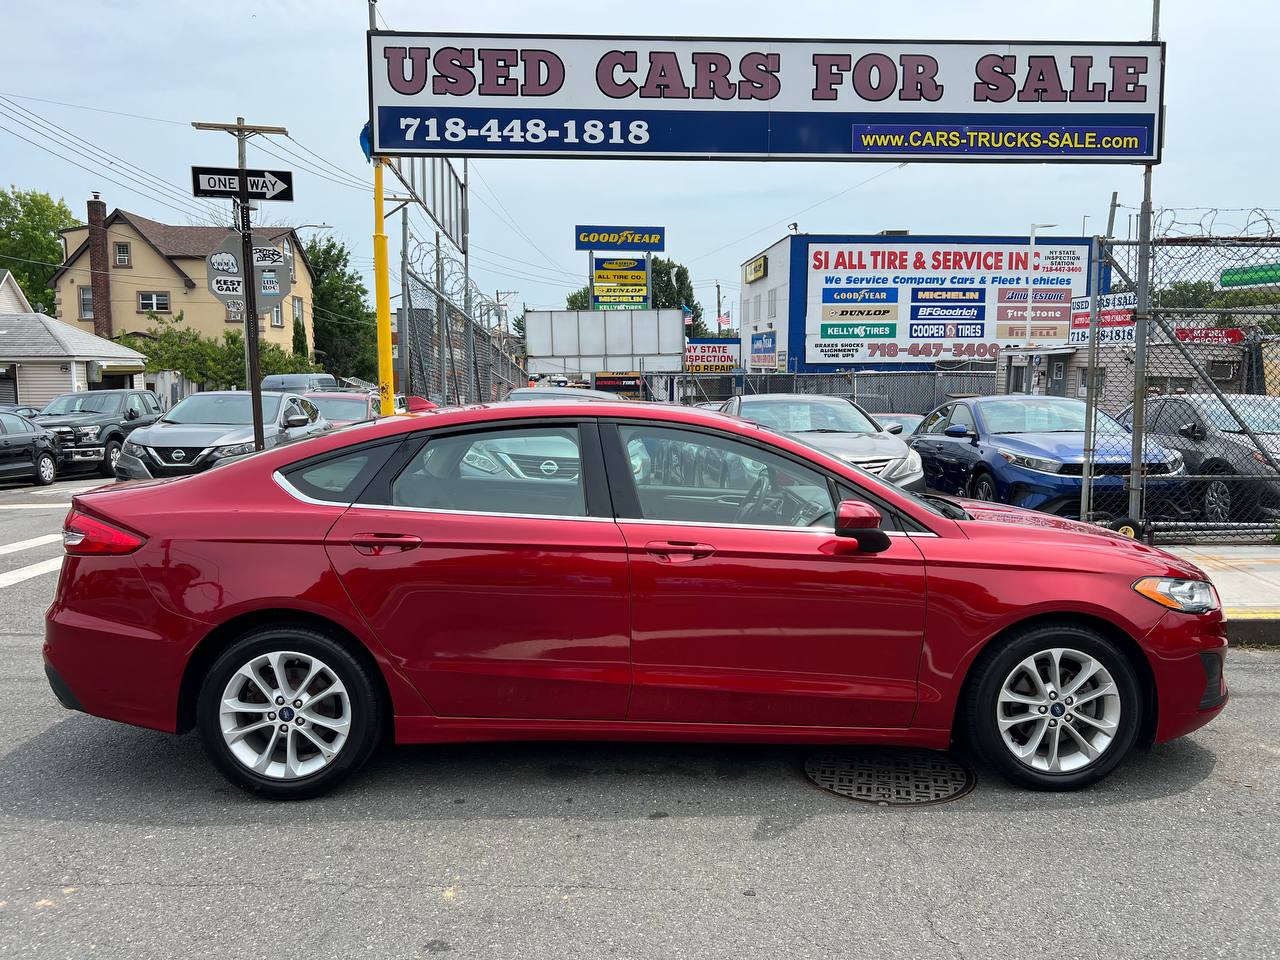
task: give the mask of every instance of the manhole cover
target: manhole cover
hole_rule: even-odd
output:
[[[805,772],[814,783],[823,789],[855,800],[881,805],[915,805],[939,803],[959,798],[973,789],[976,780],[969,769],[947,754],[921,750],[867,750],[867,751],[815,754],[805,761]]]

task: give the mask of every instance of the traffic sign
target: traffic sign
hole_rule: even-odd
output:
[[[240,171],[236,168],[192,166],[193,195],[199,197],[239,199],[240,194]],[[292,171],[247,169],[245,173],[248,181],[248,199],[255,200],[294,201]]]
[[[243,314],[245,310],[245,294],[243,274],[241,268],[243,242],[239,233],[229,232],[226,239],[207,257],[208,288],[233,314]],[[283,250],[274,246],[262,244],[253,246],[253,270],[256,307],[260,314],[269,312],[291,292],[291,281]]]

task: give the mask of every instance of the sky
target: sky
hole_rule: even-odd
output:
[[[0,90],[30,114],[1,101],[0,181],[61,196],[81,220],[90,191],[99,190],[108,203],[167,223],[195,223],[230,217],[225,204],[200,207],[188,196],[191,164],[234,165],[234,141],[226,134],[195,131],[189,121],[247,121],[285,126],[293,139],[249,150],[249,163],[295,170],[295,202],[262,210],[269,223],[326,224],[351,250],[372,291],[372,178],[357,141],[367,114],[364,0],[262,0],[258,2],[67,2],[5,5],[6,55]],[[711,314],[719,279],[726,307],[740,298],[741,264],[798,222],[800,232],[867,233],[896,228],[918,233],[1025,234],[1031,223],[1058,223],[1061,236],[1102,229],[1113,190],[1120,196],[1117,236],[1129,235],[1142,190],[1141,167],[1120,165],[803,163],[486,159],[472,161],[472,273],[484,291],[511,291],[512,307],[563,308],[565,294],[585,283],[586,255],[573,250],[575,223],[664,225],[668,255],[689,266],[701,304]],[[1076,0],[1066,5],[1007,0],[786,1],[728,0],[649,0],[644,4],[589,3],[570,0],[469,0],[465,3],[380,0],[381,23],[395,30],[885,39],[1144,40],[1151,35],[1149,0]],[[1273,169],[1280,136],[1262,80],[1274,58],[1280,7],[1267,2],[1164,0],[1160,36],[1167,41],[1165,150],[1154,176],[1154,205],[1181,221],[1197,221],[1213,207],[1219,234],[1243,226],[1248,208],[1280,206]],[[31,131],[55,123],[100,162],[103,151],[147,171],[129,178],[118,161],[107,167]],[[432,237],[426,216],[415,214],[410,223],[417,238]],[[388,224],[393,262],[399,259],[399,221]],[[14,136],[13,132],[64,155],[60,158]]]

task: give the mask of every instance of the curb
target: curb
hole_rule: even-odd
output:
[[[1230,647],[1280,647],[1280,617],[1270,613],[1252,615],[1246,610],[1231,611],[1225,623]]]

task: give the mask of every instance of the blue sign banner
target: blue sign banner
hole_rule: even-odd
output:
[[[665,247],[665,227],[647,226],[621,226],[577,225],[575,229],[575,250],[626,251],[662,251]]]
[[[937,320],[942,321],[975,320],[980,321],[985,319],[985,305],[973,304],[927,304],[911,306],[911,320]]]
[[[986,290],[982,287],[918,287],[912,289],[912,301],[916,303],[984,303],[986,299]]]

